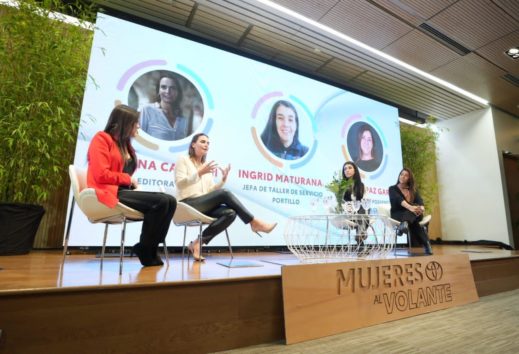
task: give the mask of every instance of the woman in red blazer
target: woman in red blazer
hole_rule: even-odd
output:
[[[168,194],[152,192],[134,191],[138,186],[137,180],[132,176],[137,166],[137,158],[130,139],[137,134],[139,114],[136,110],[124,105],[118,105],[112,111],[104,131],[98,132],[91,141],[88,152],[88,163],[87,186],[95,189],[99,201],[112,209],[119,202],[143,213],[144,219],[139,242],[133,246],[133,250],[143,266],[149,266],[162,265],[163,263],[157,253],[159,243],[163,242],[167,234],[176,206],[176,199]]]

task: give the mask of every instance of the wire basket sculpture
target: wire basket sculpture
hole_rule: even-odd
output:
[[[385,258],[394,250],[396,241],[395,231],[385,216],[362,214],[330,214],[326,215],[295,216],[288,219],[284,234],[286,243],[290,251],[303,263],[318,263],[332,261],[344,261],[371,258]]]

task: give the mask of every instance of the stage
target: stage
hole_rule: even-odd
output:
[[[67,256],[65,267],[61,267],[62,255],[60,251],[34,251],[27,255],[0,257],[0,353],[77,353],[210,352],[276,341],[284,339],[284,323],[281,278],[281,266],[299,264],[295,257],[288,253],[236,253],[231,267],[226,266],[230,259],[228,253],[211,253],[203,263],[183,260],[178,252],[169,255],[169,266],[142,268],[137,258],[124,257],[123,275],[119,277],[119,257],[105,258],[102,271],[96,254],[74,254]],[[519,288],[519,252],[479,246],[434,246],[435,255],[468,254],[479,297]],[[408,257],[407,250],[399,250],[388,257]]]

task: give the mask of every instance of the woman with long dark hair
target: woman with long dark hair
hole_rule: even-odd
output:
[[[432,250],[427,233],[418,223],[423,219],[423,214],[425,210],[423,201],[415,185],[415,181],[412,171],[407,168],[403,168],[400,173],[396,184],[389,188],[389,197],[391,205],[391,217],[396,220],[402,221],[397,231],[398,236],[404,233],[410,232],[409,237],[415,237],[423,244],[425,254],[432,255]]]
[[[140,242],[133,246],[133,250],[143,266],[149,266],[162,265],[163,263],[157,253],[159,243],[163,242],[168,232],[171,220],[176,208],[176,199],[168,194],[139,191],[134,191],[139,186],[136,178],[132,176],[137,167],[137,158],[131,140],[137,133],[139,126],[139,113],[134,109],[124,105],[118,105],[112,111],[104,131],[100,131],[93,137],[88,150],[88,161],[87,186],[95,189],[98,200],[110,208],[114,208],[119,202],[143,213],[144,217],[140,238]]]
[[[365,187],[361,179],[361,176],[358,168],[355,163],[349,161],[344,163],[342,170],[342,178],[347,181],[351,181],[354,183],[350,183],[343,196],[343,200],[347,202],[358,201],[360,202],[364,197],[365,193]],[[364,240],[366,236],[366,230],[368,226],[369,222],[367,219],[361,218],[359,217],[357,221],[357,227],[356,225],[357,234],[355,239],[359,245],[362,245]],[[359,214],[366,214],[367,211],[361,206],[357,212]]]
[[[362,182],[359,170],[355,163],[349,161],[344,163],[342,171],[342,176],[344,180],[352,180],[353,184],[346,190],[343,197],[344,201],[362,200],[364,196],[365,191],[365,187]]]
[[[184,138],[188,135],[188,123],[186,118],[182,116],[182,111],[180,106],[183,95],[179,81],[176,77],[169,75],[163,75],[159,80],[156,89],[157,101],[143,107],[141,113],[141,129],[148,134],[156,138],[163,140],[178,140]]]
[[[278,157],[287,160],[293,160],[298,159],[305,155],[308,151],[308,147],[301,144],[299,140],[299,120],[297,112],[293,104],[288,101],[282,100],[278,100],[274,105],[271,110],[267,124],[261,135],[262,142],[268,150]]]
[[[213,161],[206,161],[207,154],[209,149],[209,138],[205,133],[194,134],[189,147],[188,155],[180,156],[175,167],[175,182],[177,189],[177,198],[201,212],[216,219],[202,232],[202,243],[207,244],[217,235],[223,231],[234,221],[237,215],[245,224],[250,224],[251,230],[256,233],[261,232],[270,233],[278,223],[269,224],[253,216],[241,203],[232,192],[222,188],[226,181],[230,170],[230,165],[222,169]],[[204,259],[200,254],[200,246],[198,238],[189,244],[188,248],[196,260],[200,261]],[[218,168],[222,174],[221,180],[218,184],[213,181],[213,174]]]

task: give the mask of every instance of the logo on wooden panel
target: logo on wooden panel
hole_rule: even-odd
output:
[[[421,262],[380,266],[350,267],[346,269],[336,269],[337,281],[337,294],[354,293],[358,290],[369,289],[391,289],[381,293],[373,295],[373,305],[381,304],[385,307],[386,313],[390,314],[396,311],[404,311],[453,301],[451,283],[442,283],[443,269],[439,262],[432,261],[425,264]],[[415,288],[407,287],[423,284],[425,279],[436,284]],[[393,290],[396,288],[408,288],[404,290]]]
[[[400,259],[389,259],[335,263],[284,266],[282,270],[283,294],[286,338],[288,344],[321,337],[371,325],[477,301],[478,299],[468,255],[451,255]]]

